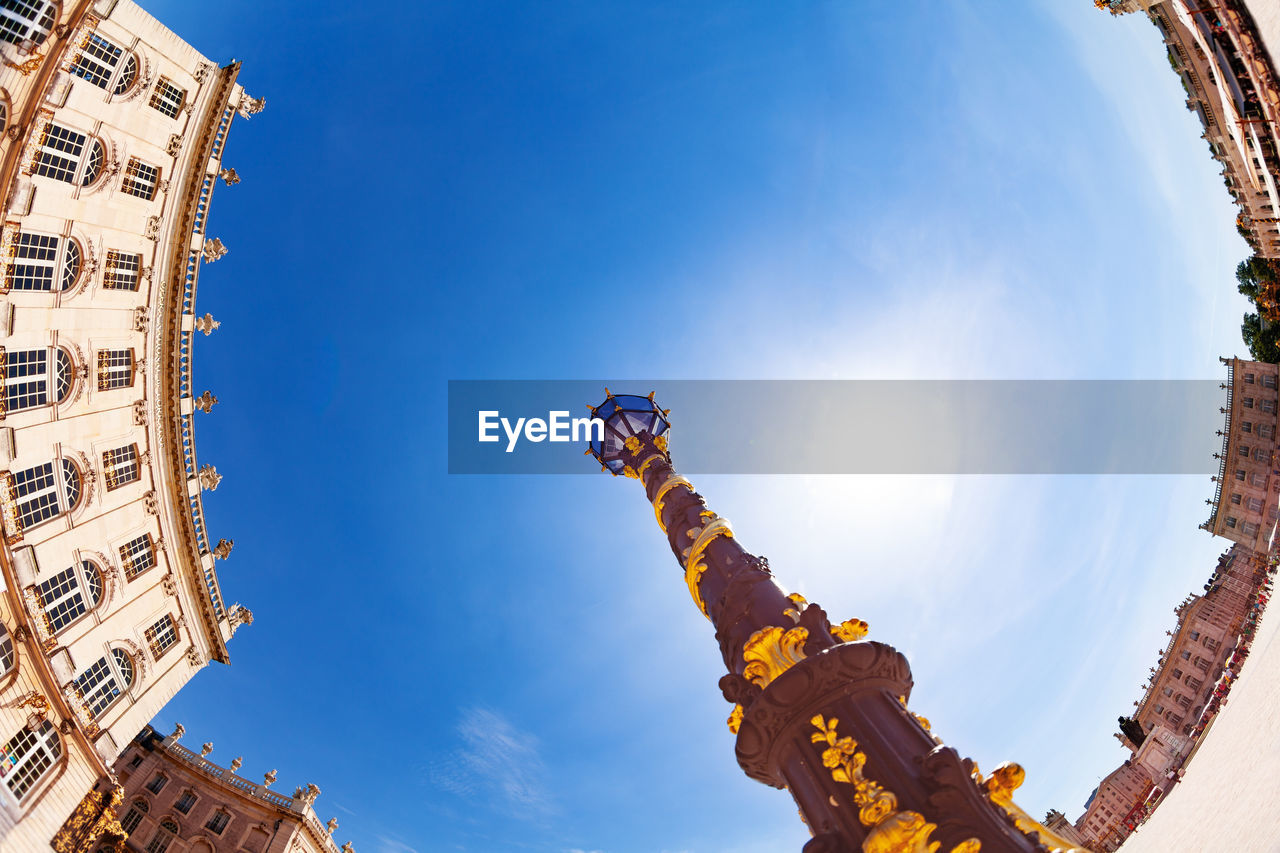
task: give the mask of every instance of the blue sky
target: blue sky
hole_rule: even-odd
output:
[[[223,323],[197,350],[195,381],[223,402],[198,424],[198,454],[227,477],[205,505],[212,534],[237,540],[220,573],[225,594],[256,613],[231,644],[232,666],[205,669],[155,721],[215,743],[214,760],[243,756],[246,777],[278,768],[282,790],[313,780],[324,790],[317,810],[363,853],[479,851],[760,853],[799,848],[807,836],[787,795],[746,780],[734,763],[718,652],[636,484],[596,475],[548,477],[448,477],[445,468],[446,380],[465,378],[1220,378],[1219,355],[1242,354],[1233,267],[1246,254],[1225,189],[1153,28],[1140,18],[1113,19],[1088,3],[494,4],[198,4],[152,1],[146,8],[212,59],[245,61],[241,80],[268,108],[233,131],[225,159],[244,180],[215,194],[210,230],[231,252],[202,274],[198,305]],[[1207,477],[717,477],[698,478],[700,490],[787,584],[841,618],[859,617],[913,660],[914,705],[946,740],[987,769],[1008,758],[1027,766],[1022,806],[1078,814],[1088,793],[1125,755],[1110,733],[1135,698],[1180,598],[1203,582],[1223,544],[1196,530],[1211,492]]]

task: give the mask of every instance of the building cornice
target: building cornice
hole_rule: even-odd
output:
[[[199,609],[199,620],[208,642],[211,658],[228,664],[229,658],[220,623],[229,617],[211,569],[206,572],[205,557],[211,552],[203,528],[203,512],[197,484],[194,499],[189,490],[197,469],[191,425],[183,426],[183,419],[192,417],[190,380],[193,325],[185,321],[194,314],[196,286],[201,263],[195,215],[216,143],[225,133],[223,118],[229,111],[241,63],[235,62],[217,70],[210,101],[199,129],[190,143],[193,151],[178,191],[165,259],[167,274],[158,277],[159,294],[155,306],[159,337],[158,395],[154,403],[157,418],[158,464],[165,467],[163,481],[172,515],[176,556]]]

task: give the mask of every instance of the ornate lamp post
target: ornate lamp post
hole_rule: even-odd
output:
[[[931,735],[928,723],[905,706],[913,684],[907,659],[889,645],[865,639],[867,624],[855,618],[833,625],[822,608],[784,590],[773,579],[767,562],[740,547],[727,521],[712,512],[690,482],[675,472],[668,450],[669,420],[652,398],[608,393],[606,401],[591,410],[605,424],[604,440],[592,441],[589,450],[608,472],[641,480],[698,609],[711,621],[728,673],[718,683],[726,700],[734,704],[728,727],[737,735],[736,757],[747,776],[771,786],[789,789],[814,837],[804,847],[805,853],[989,853],[1073,848],[1014,805],[1010,794],[1022,782],[1022,767],[1003,764],[984,782],[973,763]]]

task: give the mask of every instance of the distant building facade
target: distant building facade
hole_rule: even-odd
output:
[[[82,850],[118,831],[112,764],[140,729],[208,661],[228,662],[227,640],[252,614],[224,600],[214,563],[231,545],[209,540],[201,493],[218,485],[217,470],[197,462],[193,437],[193,411],[217,401],[208,394],[197,399],[192,381],[193,335],[217,322],[194,315],[200,267],[226,250],[205,234],[214,183],[239,180],[220,163],[231,122],[262,109],[237,83],[239,64],[218,68],[129,0],[0,1],[0,281],[0,559],[0,850]]]
[[[1076,845],[1083,847],[1085,843],[1082,837],[1074,825],[1066,818],[1064,814],[1056,810],[1050,810],[1046,815],[1044,826],[1062,838]]]
[[[1231,358],[1222,360],[1227,368],[1226,401],[1221,410],[1225,415],[1225,426],[1219,433],[1223,440],[1222,451],[1214,455],[1219,463],[1218,474],[1214,477],[1215,493],[1210,501],[1211,515],[1201,528],[1240,544],[1257,553],[1267,553],[1280,515],[1280,476],[1277,472],[1277,418],[1280,378],[1280,365]]]
[[[180,726],[166,738],[148,726],[127,746],[114,767],[124,791],[121,824],[128,837],[124,848],[139,853],[209,853],[216,851],[242,851],[246,853],[354,853],[349,842],[339,847],[332,838],[339,824],[335,817],[322,824],[313,808],[320,791],[313,783],[295,789],[292,796],[269,790],[276,778],[273,770],[258,784],[236,775],[241,760],[237,758],[226,768],[207,760],[213,744],[206,743],[198,753],[177,743],[184,733]]]
[[[1085,844],[1091,849],[1099,852],[1116,850],[1127,835],[1125,823],[1134,808],[1144,802],[1152,789],[1152,781],[1143,768],[1126,762],[1103,779],[1087,806],[1086,811],[1076,823],[1076,827]]]
[[[1213,157],[1221,162],[1227,187],[1240,209],[1238,224],[1260,256],[1280,258],[1280,192],[1276,189],[1280,168],[1280,89],[1271,57],[1280,45],[1266,45],[1264,37],[1276,12],[1270,0],[1221,0],[1211,4],[1196,0],[1096,0],[1096,5],[1118,15],[1146,10],[1167,46],[1170,60],[1188,94],[1187,105],[1200,119]],[[1258,14],[1265,15],[1265,29],[1258,26]]]
[[[1253,578],[1258,569],[1260,556],[1241,546],[1235,545],[1221,556],[1203,595],[1190,595],[1174,609],[1178,619],[1174,630],[1166,632],[1168,639],[1133,714],[1145,734],[1162,726],[1179,735],[1189,735],[1208,701],[1214,687],[1236,642],[1243,619],[1247,613]],[[1140,746],[1122,735],[1117,735],[1135,753]]]

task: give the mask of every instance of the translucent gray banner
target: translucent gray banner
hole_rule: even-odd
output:
[[[688,474],[1213,474],[1218,468],[1211,455],[1222,447],[1224,391],[1215,380],[1018,381],[528,380],[450,380],[448,462],[452,474],[575,474],[599,472],[599,466],[584,454],[587,423],[578,422],[575,442],[573,420],[590,418],[589,405],[604,401],[606,385],[613,393],[656,394],[657,403],[671,410],[671,453],[679,471]]]

